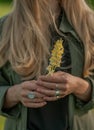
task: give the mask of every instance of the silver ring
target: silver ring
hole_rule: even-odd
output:
[[[56,96],[57,99],[61,98],[59,97],[61,96]]]
[[[31,93],[28,93],[27,97],[30,99],[34,99],[35,97],[35,93],[33,92],[29,92]]]
[[[60,96],[60,90],[56,90],[55,93],[56,98],[57,97]]]

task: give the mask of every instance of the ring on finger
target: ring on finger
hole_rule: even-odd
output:
[[[34,99],[36,96],[34,92],[29,92],[31,93],[28,93],[27,97],[30,99]]]
[[[60,96],[56,96],[57,99],[60,99]]]
[[[60,96],[60,90],[56,90],[55,93],[56,98],[58,96]]]

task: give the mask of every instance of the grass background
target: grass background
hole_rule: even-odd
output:
[[[0,116],[0,130],[3,130],[4,126],[4,124],[5,118]]]
[[[8,3],[0,3],[0,16],[2,16],[8,13],[11,9],[11,5]]]
[[[10,12],[11,8],[11,0],[0,0],[0,17],[1,17],[9,12]],[[3,130],[5,118],[1,116],[0,117],[0,130]],[[94,8],[94,0],[87,0],[87,1],[90,6],[90,7]]]
[[[0,0],[0,17],[4,16],[5,15],[9,12],[10,12],[11,8],[11,0]],[[1,116],[0,117],[0,130],[3,130],[4,126],[5,118]]]
[[[11,10],[11,7],[12,3],[11,5],[12,1],[13,0],[0,0],[0,17],[6,14]],[[94,9],[94,0],[86,0],[86,1],[92,9],[93,7]]]

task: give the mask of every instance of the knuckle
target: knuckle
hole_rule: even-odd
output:
[[[66,84],[66,90],[68,90],[69,86],[70,85]]]
[[[30,84],[30,81],[25,81],[24,84],[26,86],[30,86],[31,82]]]
[[[28,86],[30,86],[31,82],[30,84],[30,81],[26,81],[22,83],[22,87],[25,88]]]
[[[23,91],[20,92],[21,97],[25,96],[24,95]]]
[[[67,75],[65,78],[66,83],[68,83],[68,79],[69,80]]]
[[[26,87],[26,83],[25,82],[21,83],[22,90],[23,89],[27,88]]]
[[[68,89],[68,85],[66,85],[68,84],[64,85],[63,89],[65,93]]]

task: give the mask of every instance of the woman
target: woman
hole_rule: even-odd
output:
[[[94,31],[94,26],[93,22],[94,16],[94,12],[89,8],[84,0],[53,0],[53,4],[51,0],[14,0],[14,6],[13,10],[10,14],[5,17],[1,19],[1,20],[0,55],[0,114],[6,117],[5,130],[93,130],[94,128],[92,120],[93,120],[92,112],[91,110],[94,106],[94,81],[93,77],[94,61],[94,47],[93,43]]]

